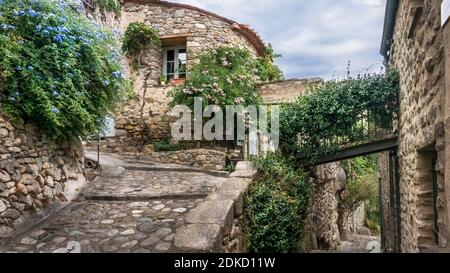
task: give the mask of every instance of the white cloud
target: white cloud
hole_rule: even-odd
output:
[[[174,2],[186,3],[206,9],[242,23],[248,23],[260,33],[264,40],[271,43],[277,53],[281,53],[283,57],[277,61],[287,77],[305,77],[318,76],[326,78],[336,77],[345,75],[348,61],[352,62],[351,69],[354,74],[362,72],[378,70],[382,63],[382,59],[379,53],[383,23],[385,0],[281,0],[277,1],[267,0],[175,0]]]

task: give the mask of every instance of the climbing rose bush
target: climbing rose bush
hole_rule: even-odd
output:
[[[34,122],[46,132],[50,138],[66,135],[84,136],[98,130],[104,116],[111,113],[119,100],[124,96],[127,85],[122,73],[120,62],[121,57],[117,48],[117,39],[113,33],[90,21],[81,14],[79,2],[73,5],[68,1],[44,0],[0,0],[0,108],[13,119],[20,118]]]
[[[193,107],[195,97],[199,97],[203,98],[203,105],[218,105],[222,107],[229,105],[258,105],[261,99],[257,91],[257,85],[267,81],[280,79],[282,76],[281,72],[275,75],[272,72],[275,66],[271,58],[254,58],[248,50],[231,47],[219,47],[201,55],[199,63],[193,66],[188,73],[188,78],[183,86],[176,87],[171,93],[173,98],[172,104],[173,106],[178,104]]]

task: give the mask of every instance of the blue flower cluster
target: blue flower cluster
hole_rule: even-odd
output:
[[[60,112],[59,109],[53,106],[51,110],[53,113],[58,114]]]
[[[2,23],[1,25],[0,23],[0,29],[5,30],[11,30],[15,29],[15,26],[7,24]]]
[[[123,71],[116,71],[112,73],[113,77],[122,79],[123,77],[124,79],[122,72]]]
[[[57,42],[58,44],[62,44],[65,39],[66,41],[67,37],[67,36],[63,34],[58,34],[54,36],[53,37],[53,41]]]
[[[11,95],[9,98],[9,100],[15,102],[20,95],[20,93],[16,91],[17,92],[15,92],[12,94]]]
[[[42,15],[42,13],[36,11],[30,8],[27,10],[14,11],[13,14],[14,17],[21,16],[19,17],[27,16],[27,15],[31,17],[36,17]]]

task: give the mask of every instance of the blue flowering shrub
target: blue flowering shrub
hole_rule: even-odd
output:
[[[121,57],[117,47],[117,37],[109,31],[85,18],[78,9],[80,5],[73,5],[68,1],[44,0],[0,0],[0,108],[12,119],[20,118],[33,122],[44,130],[49,137],[72,136],[85,136],[98,130],[103,117],[113,112],[117,103],[126,96],[128,81],[123,77],[120,62]]]

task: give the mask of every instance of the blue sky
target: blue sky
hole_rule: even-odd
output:
[[[175,2],[185,3],[206,9],[242,23],[249,24],[256,29],[265,41],[271,43],[276,52],[284,56],[276,61],[287,78],[321,77],[326,79],[341,78],[346,75],[348,61],[351,61],[351,73],[355,75],[361,73],[379,71],[382,65],[382,58],[379,54],[383,25],[385,5],[385,0],[171,0]]]

